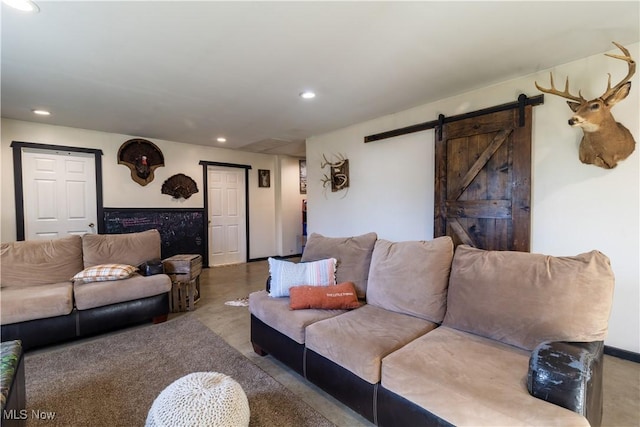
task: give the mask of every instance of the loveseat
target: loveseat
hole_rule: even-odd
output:
[[[251,340],[259,355],[271,355],[379,426],[543,426],[597,426],[601,424],[603,347],[612,300],[614,279],[608,258],[597,250],[570,258],[518,252],[482,250],[463,245],[454,248],[451,238],[443,237],[428,241],[389,242],[372,233],[348,238],[334,238],[311,234],[302,256],[303,264],[336,258],[335,282],[352,282],[361,302],[357,309],[289,309],[298,283],[291,283],[291,297],[272,297],[267,289],[250,294]],[[273,270],[267,287],[273,287]]]
[[[76,235],[50,240],[21,241],[2,244],[0,249],[1,261],[0,281],[1,321],[2,340],[21,340],[24,350],[109,331],[133,324],[151,321],[159,322],[166,320],[169,312],[169,292],[171,288],[170,278],[164,274],[144,276],[135,271],[138,265],[161,257],[161,240],[158,230],[150,230],[138,233],[99,235],[92,234]]]

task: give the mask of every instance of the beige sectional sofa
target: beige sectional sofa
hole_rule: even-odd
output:
[[[160,258],[161,252],[160,234],[156,229],[143,232],[127,234],[70,236],[53,240],[11,242],[2,244],[0,250],[1,259],[0,286],[2,340],[20,339],[25,350],[62,341],[115,329],[128,325],[152,320],[161,321],[168,315],[171,284],[169,277],[164,274],[145,276],[136,273],[130,274],[131,268],[151,260]],[[105,272],[94,267],[107,264],[122,264],[124,268]],[[97,276],[89,279],[71,279],[79,273]],[[125,278],[114,281],[115,274]]]
[[[388,242],[371,234],[348,238],[330,238],[311,234],[301,260],[310,261],[331,257],[338,259],[337,282],[354,281],[363,299],[362,306],[353,310],[290,310],[288,298],[271,298],[266,290],[250,294],[251,340],[258,355],[273,355],[377,425],[542,426],[599,426],[602,413],[602,358],[615,280],[607,257],[596,251],[572,257],[554,257],[531,253],[486,251],[462,245],[455,248],[447,236],[430,241]]]

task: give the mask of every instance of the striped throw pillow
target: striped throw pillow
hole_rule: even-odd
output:
[[[270,297],[288,297],[290,288],[294,286],[306,285],[317,286],[322,286],[335,285],[336,258],[330,258],[311,262],[295,263],[287,261],[269,258],[269,269],[271,277],[271,283],[269,293]]]

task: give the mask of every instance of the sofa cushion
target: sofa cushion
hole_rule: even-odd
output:
[[[298,286],[290,288],[290,307],[292,310],[303,309],[354,309],[360,306],[355,289],[355,285],[351,282],[345,282],[331,286]]]
[[[377,234],[373,232],[353,237],[326,237],[317,233],[312,233],[309,237],[306,243],[301,260],[304,262],[317,260],[332,257],[337,259],[337,264],[336,279],[338,283],[350,281],[355,284],[357,292],[359,298],[363,299],[366,293],[370,264],[374,245],[377,239]]]
[[[381,361],[384,357],[400,348],[416,338],[434,329],[436,324],[423,319],[382,309],[371,305],[365,305],[359,308],[332,318],[314,323],[308,326],[306,332],[306,347],[353,373],[369,383],[374,384],[380,381],[380,371]]]
[[[589,426],[587,419],[572,411],[531,396],[527,391],[526,382],[528,368],[529,352],[472,334],[441,326],[386,357],[382,361],[382,386],[416,404],[453,425],[460,426]]]
[[[123,234],[108,234],[104,235],[90,234],[85,234],[82,238],[82,248],[83,252],[84,268],[102,264],[127,264],[136,266],[153,259],[157,259],[161,257],[161,240],[160,233],[156,230],[148,230],[143,232]]]
[[[290,288],[294,286],[308,285],[313,286],[320,286],[335,285],[336,260],[332,258],[310,262],[302,263],[296,263],[272,258],[268,258],[270,277],[270,283],[269,294],[273,297],[288,297]]]
[[[102,264],[86,268],[72,277],[72,281],[77,282],[86,283],[98,281],[108,281],[126,279],[136,272],[137,267],[125,264]]]
[[[44,318],[66,315],[72,312],[73,308],[73,287],[70,281],[54,283],[44,285],[3,287],[0,291],[0,320],[3,325]]]
[[[606,336],[614,286],[614,278],[608,258],[599,252],[594,251],[573,257],[556,257],[520,252],[498,251],[486,251],[462,245],[456,249],[452,267],[448,296],[447,311],[443,324],[451,327],[498,340],[530,351],[543,341],[602,341]]]
[[[171,290],[171,281],[169,277],[163,274],[148,276],[143,276],[135,274],[127,279],[112,281],[103,281],[87,283],[79,282],[74,283],[74,292],[77,310],[82,310],[149,297],[168,292]]]
[[[373,253],[366,297],[368,304],[396,312],[416,316],[437,323],[442,322],[446,310],[447,298],[447,288],[453,255],[453,244],[451,238],[447,236],[428,241],[418,241],[392,242],[382,239],[377,241]]]
[[[2,286],[14,286],[41,285],[62,282],[68,282],[72,276],[83,269],[82,256],[82,244],[80,236],[73,235],[67,237],[51,240],[37,240],[2,243],[0,250],[1,257],[0,282]]]
[[[290,310],[289,306],[290,302],[289,298],[272,298],[265,290],[254,292],[249,295],[249,309],[252,314],[266,324],[300,344],[305,344],[305,330],[307,326],[315,322],[329,318],[347,312],[344,310],[323,310],[319,309],[299,310]]]

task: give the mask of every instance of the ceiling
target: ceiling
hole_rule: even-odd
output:
[[[528,74],[612,49],[612,40],[625,44],[639,42],[639,2],[550,1],[532,2],[398,2],[332,2],[106,1],[64,2],[36,0],[41,10],[36,14],[25,14],[1,5],[1,117],[103,131],[141,137],[276,154],[303,156],[305,138]],[[318,94],[312,101],[299,98],[299,93],[310,88]],[[42,118],[31,113],[36,107],[50,110],[52,115]],[[228,138],[225,144],[215,141],[220,135]]]

